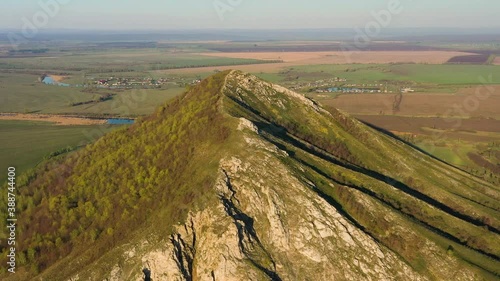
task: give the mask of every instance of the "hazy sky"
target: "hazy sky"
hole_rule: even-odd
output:
[[[498,14],[500,7],[500,0],[324,0],[152,0],[0,0],[0,28],[23,28],[23,17],[33,22],[33,16],[43,10],[39,3],[61,2],[60,11],[50,17],[47,24],[43,23],[43,15],[37,27],[54,28],[91,29],[159,29],[238,28],[274,29],[289,28],[346,28],[363,27],[373,19],[372,13],[387,9],[388,2],[395,1],[401,3],[402,11],[392,17],[388,27],[500,27],[500,20]]]

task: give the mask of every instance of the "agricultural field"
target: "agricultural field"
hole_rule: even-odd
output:
[[[447,138],[449,137],[436,138],[442,134],[438,131],[433,135],[421,135],[410,142],[415,146],[432,155],[446,162],[485,180],[496,184],[500,184],[500,170],[499,166],[500,160],[500,133],[486,133],[483,141],[468,141],[461,138]],[[399,137],[405,138],[404,134]]]
[[[202,55],[224,58],[252,59],[263,60],[282,60],[286,63],[298,65],[336,64],[350,64],[354,63],[363,64],[377,64],[400,63],[416,63],[439,64],[445,63],[456,57],[461,56],[472,55],[464,52],[446,51],[344,51],[338,51],[334,52],[250,52],[238,53],[202,53]]]
[[[22,69],[36,71],[50,70],[54,72],[84,72],[88,74],[112,72],[131,72],[199,67],[242,65],[249,64],[270,63],[266,61],[254,59],[219,58],[188,53],[177,51],[149,49],[130,50],[114,49],[109,49],[105,51],[63,52],[62,51],[36,56],[6,56],[0,57],[0,69]]]
[[[500,182],[498,166],[500,159],[496,156],[500,151],[500,88],[498,79],[500,75],[498,66],[488,65],[449,64],[438,65],[397,64],[393,65],[374,65],[302,66],[295,67],[287,72],[283,83],[291,85],[301,84],[292,80],[312,81],[316,79],[325,79],[329,76],[333,75],[347,79],[348,83],[378,83],[387,84],[385,93],[358,93],[354,94],[336,93],[318,93],[303,91],[306,95],[324,105],[338,108],[355,116],[364,122],[393,133],[430,154],[486,180],[496,183]],[[412,92],[402,93],[397,89],[412,87]]]
[[[134,116],[147,114],[153,112],[158,105],[175,96],[181,93],[186,88],[176,85],[172,85],[164,87],[160,89],[123,89],[119,90],[97,89],[90,90],[81,88],[55,86],[42,84],[37,81],[38,76],[30,74],[10,73],[4,73],[0,72],[0,90],[2,93],[0,97],[0,112],[41,113],[46,113],[96,115],[106,114]],[[77,106],[72,106],[72,104],[85,102],[95,100],[104,95],[111,95],[111,99],[104,102],[94,103]]]
[[[99,125],[108,124],[108,120],[106,119],[85,118],[79,117],[60,115],[38,114],[33,114],[11,113],[0,113],[0,120],[13,120],[26,121],[47,122],[52,123],[56,125],[66,126],[79,125]]]
[[[428,153],[475,175],[496,183],[500,183],[500,173],[498,169],[500,158],[495,156],[500,155],[500,118],[498,109],[500,105],[499,86],[493,86],[494,92],[487,100],[479,101],[474,111],[467,111],[468,106],[467,101],[475,101],[474,88],[462,90],[459,94],[404,94],[398,111],[394,111],[395,95],[383,94],[376,94],[342,95],[334,99],[320,100],[320,103],[339,108],[352,114],[357,118],[368,124],[392,133]]]
[[[5,172],[8,166],[14,166],[19,174],[29,169],[34,167],[41,161],[52,153],[68,147],[78,147],[85,145],[94,141],[101,136],[117,128],[116,126],[103,125],[81,126],[59,126],[44,122],[18,121],[10,121],[0,120],[0,144],[0,169]],[[6,180],[5,173],[0,174],[0,184]]]
[[[455,64],[487,64],[491,56],[490,54],[477,54],[473,55],[466,55],[458,56],[451,58],[448,62],[448,63]]]
[[[481,118],[485,119],[492,118],[500,120],[500,86],[496,85],[490,86],[473,86],[461,89],[454,93],[442,93],[438,92],[432,93],[407,93],[400,95],[395,93],[391,94],[345,94],[336,96],[332,96],[327,94],[315,94],[311,96],[322,104],[335,107],[355,115],[392,115],[412,117],[427,117],[431,116],[440,117],[473,118]],[[480,95],[481,99],[477,98],[478,92]],[[399,96],[402,98],[397,100]]]
[[[292,40],[276,41],[278,40],[258,41],[238,41],[224,42],[204,44],[200,44],[204,49],[215,52],[228,53],[248,53],[271,52],[330,52],[353,51],[359,51],[360,49],[354,42],[347,40],[331,40],[315,40],[311,41],[307,40],[298,41]],[[363,51],[408,52],[421,51],[464,51],[459,48],[454,49],[437,47],[424,44],[414,43],[398,40],[393,41],[373,41],[361,47]]]
[[[216,67],[223,66],[268,64],[273,62],[251,59],[220,58],[189,53],[182,49],[173,48],[133,48],[134,44],[130,46],[121,44],[113,45],[83,46],[62,44],[60,47],[50,46],[42,52],[4,52],[0,57],[0,108],[0,112],[7,112],[96,115],[106,114],[124,116],[135,116],[149,114],[160,104],[184,91],[186,87],[203,77],[199,74],[191,75],[159,75],[158,70],[200,67]],[[165,82],[160,85],[145,86],[140,83],[121,88],[113,87],[104,87],[97,85],[97,81],[110,80],[111,78],[135,81],[152,81],[161,80]],[[42,84],[40,80],[48,75],[59,83],[63,83],[66,87]],[[206,73],[204,78],[212,73]]]
[[[296,66],[316,66],[332,64],[336,65],[355,64],[373,64],[406,63],[442,64],[457,56],[469,54],[465,52],[449,51],[396,51],[392,52],[382,51],[345,51],[333,51],[331,52],[239,52],[233,53],[217,52],[199,53],[205,56],[210,56],[226,58],[251,58],[266,61],[284,61],[280,62],[254,65],[244,65],[238,66],[238,69],[248,72],[258,73],[259,72],[277,73]],[[230,66],[222,66],[220,67],[212,67],[188,68],[176,70],[165,70],[161,73],[173,73],[192,74],[200,72],[219,70],[226,70],[234,68]]]
[[[333,76],[338,76],[358,82],[387,81],[401,81],[418,83],[424,85],[428,84],[441,85],[466,85],[489,84],[500,84],[500,67],[491,65],[442,65],[420,64],[349,64],[347,65],[316,65],[298,66],[291,69],[291,75],[299,76],[304,75],[314,76],[313,74],[324,77],[328,75]]]
[[[500,120],[488,119],[446,119],[435,117],[414,117],[392,116],[362,115],[354,116],[365,123],[392,134],[433,156],[459,168],[491,182],[500,183],[500,173],[499,169],[500,157]]]
[[[444,137],[451,139],[459,139],[469,141],[485,141],[496,140],[496,134],[500,134],[500,120],[490,119],[486,120],[482,119],[448,119],[436,117],[414,117],[392,116],[368,115],[353,115],[363,122],[369,123],[381,128],[390,128],[395,132],[404,132],[416,135],[430,135],[438,133]]]

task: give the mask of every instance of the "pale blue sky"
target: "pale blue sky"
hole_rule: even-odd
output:
[[[161,30],[174,29],[225,28],[271,29],[292,28],[347,28],[362,27],[373,19],[371,12],[385,9],[391,0],[225,0],[0,0],[0,28],[14,28],[18,29],[23,27],[23,17],[31,20],[36,13],[42,10],[38,2],[48,3],[54,1],[66,2],[55,16],[50,18],[45,28],[100,29],[156,29]],[[500,1],[496,0],[394,0],[400,2],[404,9],[400,14],[394,16],[389,26],[394,28],[403,27],[500,27],[500,20],[498,14],[500,10]],[[221,18],[214,7],[215,3],[233,3],[238,1],[242,3],[222,13],[224,18]]]

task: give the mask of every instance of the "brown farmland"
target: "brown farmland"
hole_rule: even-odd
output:
[[[158,70],[153,72],[160,74],[193,74],[213,72],[217,70],[222,71],[236,69],[246,72],[255,73],[264,72],[273,73],[277,73],[286,68],[292,67],[298,65],[293,63],[264,63],[262,64],[240,65],[209,67],[199,67],[187,68],[164,70]]]
[[[326,64],[338,64],[361,63],[372,64],[399,63],[419,63],[442,64],[457,56],[470,55],[470,53],[451,51],[377,51],[345,52],[337,51],[335,52],[253,52],[225,53],[198,53],[200,55],[216,57],[235,58],[257,59],[262,60],[282,60],[282,63],[275,63],[251,65],[227,66],[190,68],[158,71],[160,73],[191,74],[195,73],[212,72],[216,70],[222,71],[236,68],[246,72],[267,72],[276,73],[286,68],[303,65]]]
[[[500,165],[498,164],[495,165],[484,158],[480,155],[470,152],[472,153],[468,153],[468,157],[477,165],[481,167],[483,167],[492,171],[495,173],[500,175]]]
[[[451,58],[448,62],[448,63],[459,64],[484,64],[488,62],[490,55],[488,54],[479,54],[477,55],[470,55],[458,56]]]
[[[375,63],[377,64],[394,63],[418,63],[441,64],[446,62],[455,57],[472,55],[468,53],[452,51],[358,51],[350,52],[335,51],[333,52],[250,52],[228,53],[202,53],[202,55],[231,58],[259,59],[262,60],[282,60],[286,63],[293,63],[297,65],[323,64]]]
[[[473,133],[478,132],[485,132],[500,133],[500,120],[490,119],[464,119],[450,118],[428,117],[415,117],[393,116],[371,115],[356,115],[355,117],[362,120],[383,128],[389,127],[395,131],[403,131],[415,133],[422,133],[428,131],[423,129],[428,128],[436,130],[449,130]]]
[[[92,119],[79,117],[69,116],[52,115],[42,114],[29,114],[7,113],[2,113],[0,116],[0,120],[7,120],[30,121],[34,121],[49,122],[54,123],[57,125],[69,126],[76,125],[100,125],[108,123],[106,120],[96,119]]]
[[[213,46],[208,49],[224,53],[245,53],[268,52],[335,52],[347,50],[352,51],[359,51],[360,49],[363,51],[389,51],[393,52],[402,51],[438,51],[442,50],[436,47],[412,44],[402,41],[373,41],[369,44],[365,46],[359,47],[352,43],[343,42],[327,41],[323,42],[319,41],[305,41],[301,43],[295,42],[287,42],[279,43],[273,42],[269,43],[265,42],[257,44],[251,46],[243,44],[244,45]]]
[[[449,139],[479,142],[500,141],[500,120],[488,119],[452,119],[433,117],[415,117],[393,116],[371,115],[356,115],[355,117],[362,121],[395,133],[408,133],[416,135],[426,135],[441,139]]]
[[[500,56],[498,56],[494,59],[493,64],[496,65],[500,65]]]
[[[500,85],[486,87],[482,86],[466,88],[459,90],[456,94],[438,93],[418,93],[404,94],[398,112],[393,112],[396,94],[350,94],[342,95],[336,98],[331,98],[323,96],[316,98],[322,104],[335,107],[354,115],[393,115],[404,116],[437,117],[435,116],[448,117],[452,116],[463,118],[491,118],[500,119]],[[482,94],[481,98],[488,97],[485,99],[481,99],[477,97],[477,91]]]

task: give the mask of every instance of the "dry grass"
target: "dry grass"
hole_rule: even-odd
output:
[[[95,125],[106,124],[107,122],[106,120],[102,120],[82,118],[66,116],[51,115],[39,114],[8,114],[2,113],[4,114],[0,114],[0,120],[10,120],[33,121],[39,121],[55,123],[57,125],[71,126],[72,125]]]
[[[500,65],[500,56],[499,56],[495,57],[495,58],[493,62],[494,65]]]

